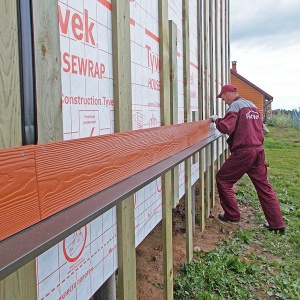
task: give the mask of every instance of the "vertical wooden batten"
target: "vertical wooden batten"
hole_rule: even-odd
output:
[[[34,37],[35,76],[35,86],[36,94],[38,135],[37,137],[38,143],[45,143],[55,141],[63,140],[62,104],[61,99],[61,66],[58,15],[58,2],[55,0],[44,1],[34,0],[32,2],[33,31]]]
[[[184,92],[184,122],[191,122],[190,92],[190,58],[189,35],[189,0],[183,0],[183,70]],[[186,258],[188,263],[191,262],[193,255],[193,243],[192,220],[192,199],[191,176],[191,158],[187,158],[185,162],[185,206],[186,228]]]
[[[169,41],[170,49],[169,53],[170,71],[170,104],[171,124],[178,124],[178,76],[177,53],[177,26],[173,21],[169,20]],[[179,200],[179,167],[175,166],[171,171],[172,177],[172,188],[173,208],[175,208]]]
[[[215,44],[216,52],[215,50],[216,60],[216,69],[215,67],[216,75],[216,79],[215,98],[218,94],[220,78],[219,73],[220,75],[220,68],[219,64],[220,60],[220,15],[221,17],[220,8],[220,0],[215,0],[216,19],[215,20]],[[217,171],[220,167],[220,143],[221,139],[219,137],[216,142],[216,147]],[[220,116],[220,99],[216,97],[216,114]]]
[[[62,91],[61,74],[60,43],[60,36],[58,20],[58,4],[57,0],[40,1],[36,0],[31,0],[32,16],[33,41],[34,59],[34,64],[35,92],[37,119],[37,144],[54,142],[63,140],[63,127],[62,106],[61,95]],[[34,265],[34,270],[31,271],[35,273],[35,262]],[[36,289],[36,282],[34,288]]]
[[[174,118],[174,102],[172,105],[173,116],[171,113],[170,82],[170,42],[169,33],[170,35],[168,16],[168,1],[159,1],[158,9],[159,23],[159,42],[160,70],[160,83],[161,121],[162,125],[171,125]],[[164,299],[173,299],[173,263],[172,240],[172,209],[173,205],[174,189],[172,185],[172,178],[174,178],[174,169],[173,171],[169,171],[162,176],[162,221],[163,255],[163,273]]]
[[[216,37],[215,29],[216,31],[215,23],[216,15],[215,2],[211,0],[210,4],[209,15],[210,15],[209,22],[209,27],[210,43],[209,47],[210,57],[210,97],[211,105],[209,114],[212,115],[216,113],[216,94],[215,90],[216,84],[216,50],[215,35]],[[215,168],[214,170],[215,164],[215,153],[216,143],[212,142],[210,146],[210,152],[211,150],[210,159],[211,159],[210,164],[210,188],[211,207],[215,207]]]
[[[19,32],[17,10],[17,1],[0,0],[0,59],[1,63],[0,72],[0,149],[17,147],[22,145],[21,107],[20,72],[19,42],[18,37]],[[35,260],[24,266],[9,276],[0,281],[0,300],[23,299],[36,299]]]
[[[225,0],[221,0],[221,30],[220,28],[221,34],[221,86],[223,86],[226,82],[226,72],[227,72],[225,63],[226,57],[225,58],[226,52],[225,30],[226,28],[225,24],[226,20],[225,15],[226,11],[225,4]],[[222,147],[221,164],[225,161],[226,157],[226,151],[225,153],[226,145],[226,137],[224,134],[221,139]],[[221,108],[222,116],[226,115],[225,114],[225,104],[222,100],[221,103]],[[218,91],[219,92],[220,91],[220,87]]]
[[[19,42],[18,37],[19,32],[17,10],[17,1],[12,1],[0,0],[0,25],[1,29],[0,34],[0,59],[2,63],[0,70],[0,148],[9,148],[23,145],[22,144],[21,109],[20,72]],[[34,299],[36,298],[35,271],[35,265],[33,261],[12,274],[0,282],[0,298],[4,300],[9,299],[20,299],[25,297]],[[25,283],[26,278],[28,281]]]
[[[17,7],[17,1],[4,0],[0,0],[0,51],[0,59],[1,63],[0,72],[0,149],[20,146],[22,143],[21,118],[21,101],[20,88],[19,51],[18,30]]]
[[[229,0],[224,0],[225,2],[225,29],[224,27],[225,35],[225,78],[226,84],[230,83],[230,74],[229,76],[230,70],[229,72],[230,66],[229,62],[230,52],[230,45],[229,40],[230,35],[229,16],[230,13]],[[225,155],[225,159],[229,157],[229,149],[226,145]],[[227,110],[227,105],[225,105],[225,109]]]
[[[63,130],[62,126],[61,91],[60,60],[57,0],[45,1],[47,2],[31,1],[33,31],[34,59],[35,87],[37,103],[38,116],[39,142],[50,142],[62,140],[62,134]],[[1,291],[0,298],[4,300],[9,299],[31,299],[33,300],[37,298],[36,281],[36,273],[35,260],[33,260],[0,282]],[[10,77],[10,83],[16,85],[9,94],[13,96],[15,100],[10,100],[7,108],[18,103],[14,109],[14,113],[6,111],[6,116],[13,120],[13,124],[12,128],[16,134],[11,140],[10,147],[21,146],[21,134],[22,128],[20,120],[20,109],[16,108],[21,105],[20,96],[20,70],[17,75]],[[10,17],[10,22],[17,24],[16,5],[16,1],[2,1],[1,6],[7,8],[3,12],[2,8],[0,13],[9,12],[12,6],[15,11]],[[18,34],[18,30],[16,25],[8,26],[9,22],[4,19],[5,25],[3,28],[9,28],[11,37]],[[17,56],[13,59],[5,59],[2,61],[9,61],[19,64],[19,57]],[[5,52],[0,49],[1,56]],[[6,129],[7,134],[12,129]],[[14,45],[18,47],[17,40]],[[20,63],[19,68],[24,67]],[[17,114],[17,118],[11,117]],[[15,51],[10,51],[16,55]],[[12,91],[17,94],[13,95]],[[27,86],[24,88],[31,88]]]
[[[112,32],[113,54],[114,99],[114,120],[115,132],[119,132],[132,130],[132,103],[131,80],[131,69],[130,24],[130,0],[112,0]],[[135,244],[135,232],[134,195],[131,195],[117,206],[117,229],[118,251],[118,298],[125,300],[132,300],[136,299],[136,267]]]
[[[28,300],[37,300],[36,281],[35,266],[35,262],[34,260],[24,266],[17,271],[10,275],[0,282],[0,299],[3,300],[21,299]]]
[[[199,120],[203,120],[204,114],[204,105],[203,107],[204,99],[204,95],[203,90],[204,86],[204,82],[203,55],[203,42],[202,44],[203,38],[202,34],[203,32],[203,0],[197,0],[197,25],[198,47],[198,59],[199,63],[198,74],[198,94]],[[205,226],[205,209],[204,198],[205,200],[204,191],[205,186],[204,181],[204,149],[201,149],[199,155],[199,202],[199,206],[200,210],[198,213],[200,221],[200,230],[203,231]]]
[[[211,85],[210,76],[211,76],[210,71],[210,49],[209,45],[210,37],[209,22],[210,16],[209,12],[210,12],[210,0],[204,0],[204,7],[203,5],[204,13],[203,15],[204,19],[204,60],[205,82],[205,98],[206,102],[205,111],[205,117],[208,118],[211,112],[211,105],[210,98],[211,100],[210,89],[210,83]],[[207,145],[205,148],[205,217],[208,218],[210,214],[211,204],[211,197],[210,193],[211,183],[211,159],[210,161],[211,153],[211,145]]]

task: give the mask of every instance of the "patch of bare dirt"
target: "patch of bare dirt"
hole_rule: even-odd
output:
[[[136,249],[137,265],[137,299],[144,300],[157,299],[155,300],[163,299],[163,265],[162,232],[161,221]],[[215,207],[211,209],[210,215],[205,224],[205,230],[201,232],[197,223],[193,240],[194,248],[197,247],[204,251],[211,251],[217,247],[216,243],[220,240],[231,237],[239,227],[246,228],[257,226],[251,221],[253,217],[253,210],[249,207],[240,207],[242,218],[240,223],[234,224],[222,222],[218,219],[218,215],[222,210],[217,194]],[[177,207],[173,211],[173,259],[174,275],[178,275],[178,269],[182,264],[186,262],[186,248],[185,225],[184,199],[181,199]],[[197,187],[196,185],[196,206],[198,202]],[[255,252],[260,250],[251,247],[251,252]]]

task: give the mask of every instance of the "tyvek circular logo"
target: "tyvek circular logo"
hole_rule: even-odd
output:
[[[87,228],[88,227],[84,226],[65,239],[63,241],[63,252],[66,259],[70,262],[75,262],[81,255],[84,249],[86,242],[87,232]]]

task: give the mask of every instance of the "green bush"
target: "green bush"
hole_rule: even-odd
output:
[[[267,118],[267,125],[272,126],[274,126],[284,128],[290,127],[292,123],[292,119],[290,115],[280,112],[279,113],[271,115],[271,116]]]

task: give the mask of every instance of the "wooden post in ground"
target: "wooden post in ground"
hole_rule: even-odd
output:
[[[119,132],[132,130],[132,106],[131,75],[130,24],[130,0],[112,0],[112,15],[113,59],[114,92],[115,126],[115,132]],[[132,300],[136,299],[136,267],[135,244],[135,233],[134,200],[134,196],[132,195],[117,205],[117,220],[118,254],[118,298],[125,300]]]
[[[211,103],[210,108],[209,115],[213,115],[216,114],[216,104],[215,106],[216,98],[215,88],[216,84],[216,58],[215,27],[216,12],[215,7],[215,1],[210,1],[209,12],[209,33],[210,39],[209,46],[210,68],[210,96],[209,98]],[[211,161],[210,164],[210,190],[211,208],[215,206],[215,153],[217,153],[218,149],[216,149],[216,142],[212,142],[210,146],[211,155],[210,156]]]
[[[199,81],[198,86],[198,94],[199,120],[203,120],[204,116],[204,77],[203,54],[203,40],[204,42],[203,35],[203,5],[202,0],[197,0],[197,26],[198,48],[198,60],[199,64],[198,73],[198,77]],[[199,185],[199,210],[200,230],[203,231],[205,227],[205,198],[204,191],[205,187],[204,180],[205,175],[204,166],[204,151],[202,148],[199,153],[199,181],[198,179]]]
[[[206,0],[203,5],[203,10],[204,44],[203,46],[204,50],[204,61],[205,83],[204,90],[206,103],[205,108],[205,117],[208,118],[211,113],[211,101],[210,103],[211,96],[210,91],[211,91],[210,87],[211,83],[210,76],[211,76],[210,71],[210,43],[209,45],[210,37],[209,22],[210,14],[209,16],[210,10],[210,2]],[[205,148],[205,217],[208,218],[210,213],[211,205],[211,162],[210,158],[211,154],[211,145],[207,145]]]
[[[215,55],[217,63],[216,64],[216,82],[215,97],[217,96],[219,92],[221,79],[220,72],[220,66],[218,62],[222,61],[221,60],[221,45],[220,41],[221,37],[221,9],[220,2],[219,0],[215,0],[216,19],[215,24]],[[221,145],[221,138],[218,138],[216,142],[216,149],[217,147],[216,156],[217,161],[216,164],[217,170],[221,169],[220,168],[220,160],[222,151],[220,151]],[[223,101],[219,98],[216,98],[216,114],[220,116],[221,116],[220,101]]]
[[[183,0],[183,66],[184,96],[184,122],[191,122],[190,94],[190,63],[189,30],[189,0]],[[186,229],[186,256],[187,262],[191,262],[193,255],[193,245],[192,222],[192,201],[191,178],[191,158],[188,158],[185,162],[185,207]]]
[[[199,198],[200,204],[199,202],[200,210],[200,230],[203,231],[205,227],[205,196],[204,191],[205,187],[204,176],[205,178],[204,165],[205,156],[204,153],[204,149],[201,149],[200,153],[199,166]]]
[[[211,144],[210,144],[205,147],[205,164],[206,168],[205,175],[205,217],[208,218],[210,214],[211,206],[211,165],[210,167],[211,161]]]
[[[62,121],[61,98],[60,56],[57,0],[41,1],[34,0],[31,4],[32,6],[32,18],[34,37],[35,81],[37,113],[38,143],[44,143],[62,140]],[[19,57],[18,30],[18,26],[16,1],[0,0],[0,6],[6,8],[0,10],[0,26],[5,29],[0,33],[0,40],[5,41],[5,44],[0,43],[0,55],[1,59],[4,63],[5,75],[5,91],[0,87],[0,109],[1,119],[5,121],[0,127],[0,148],[8,148],[22,145],[21,109]],[[33,260],[0,282],[0,300],[21,299],[37,299],[35,259]]]
[[[174,171],[169,171],[162,176],[162,221],[163,255],[163,260],[164,264],[163,269],[163,273],[164,299],[171,300],[173,299],[173,263],[172,240],[172,209],[174,200],[174,183],[175,177]],[[160,83],[161,121],[162,125],[171,125],[174,120],[171,114],[171,106],[173,113],[173,117],[176,110],[173,106],[177,103],[170,103],[170,37],[170,33],[168,17],[168,1],[159,1],[158,9],[159,21],[159,38],[160,42],[159,44],[160,66]]]

